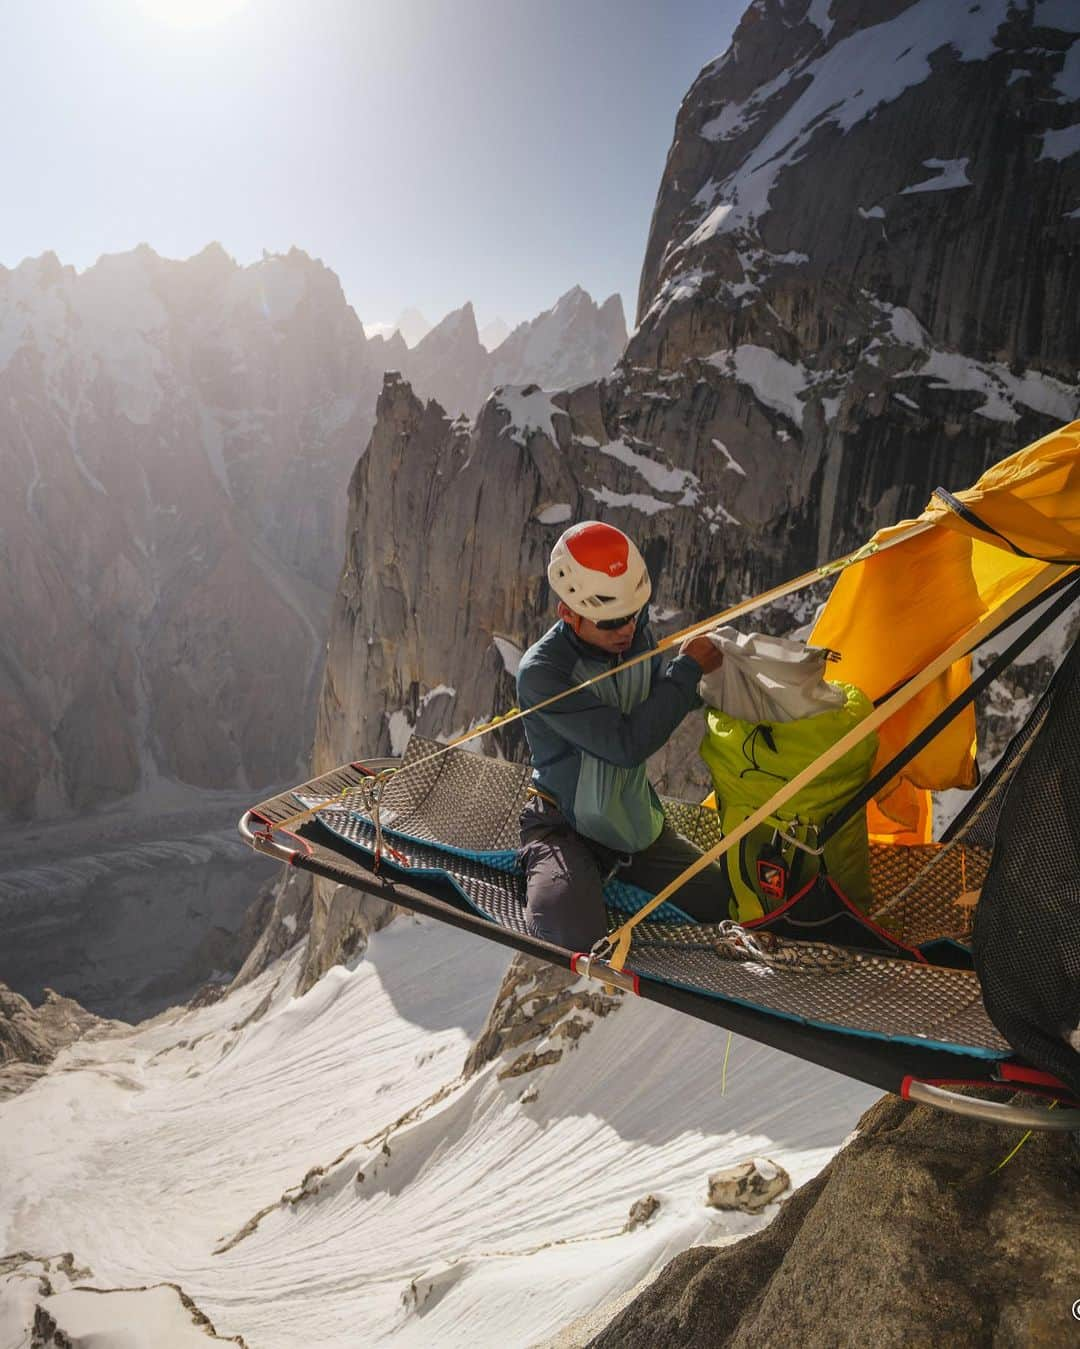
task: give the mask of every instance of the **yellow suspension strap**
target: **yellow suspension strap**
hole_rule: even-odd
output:
[[[692,878],[731,849],[829,767],[880,726],[936,679],[957,660],[968,654],[985,636],[1006,625],[1013,615],[1034,599],[1059,576],[1076,568],[1061,564],[1050,564],[998,608],[992,611],[822,754],[777,791],[772,797],[725,836],[722,841],[706,852],[612,933],[598,941],[591,950],[589,960],[602,966],[594,976],[602,979],[604,963],[621,972],[629,953],[634,928]]]
[[[931,522],[914,522],[911,527],[881,543],[873,538],[850,553],[814,568],[765,592],[742,601],[663,638],[654,647],[553,695],[526,709],[513,708],[466,732],[404,768],[383,771],[387,773],[407,771],[429,764],[443,755],[491,731],[511,724],[548,708],[565,698],[585,690],[671,649],[685,641],[839,573],[846,568],[933,527]],[[272,829],[289,830],[337,802],[364,791],[364,785],[346,788],[340,793],[273,825]]]

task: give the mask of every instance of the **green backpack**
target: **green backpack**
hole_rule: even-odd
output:
[[[815,855],[817,833],[833,813],[852,798],[869,777],[877,749],[877,734],[870,734],[792,798],[766,825],[759,826],[725,855],[732,888],[731,917],[746,922],[778,908],[824,869],[852,903],[865,910],[870,898],[869,848],[865,812],[859,812],[825,844],[823,855]],[[846,699],[841,707],[788,722],[747,722],[713,709],[706,710],[707,731],[699,750],[712,775],[722,830],[726,835],[873,710],[871,701],[856,686],[840,683]]]

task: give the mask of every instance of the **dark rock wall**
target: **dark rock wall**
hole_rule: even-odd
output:
[[[907,1346],[916,1343],[1004,1347],[1064,1346],[1076,1343],[1074,1305],[1080,1176],[1067,1135],[1033,1135],[1007,1165],[997,1169],[1019,1139],[994,1126],[967,1121],[887,1096],[862,1118],[855,1138],[819,1174],[790,1197],[769,1227],[726,1248],[692,1248],[678,1257],[589,1344],[591,1349],[748,1349],[752,1346],[856,1345]]]

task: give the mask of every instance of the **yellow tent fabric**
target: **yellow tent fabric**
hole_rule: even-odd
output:
[[[873,541],[881,549],[842,573],[810,637],[811,643],[841,652],[829,676],[860,686],[875,702],[914,674],[1051,563],[1080,560],[1080,421],[1075,421],[991,467],[972,488],[954,493],[955,508],[936,495],[919,518],[878,532]],[[869,819],[871,836],[899,842],[921,842],[930,840],[929,790],[974,786],[977,780],[974,708],[969,708],[940,733],[879,796]],[[876,767],[886,762],[970,682],[970,660],[959,661],[882,727]],[[926,528],[904,538],[919,523]]]

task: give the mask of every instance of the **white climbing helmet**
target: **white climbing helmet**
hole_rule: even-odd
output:
[[[548,567],[548,578],[552,590],[574,612],[595,621],[629,617],[644,608],[652,593],[651,582],[642,556],[632,541],[619,529],[599,521],[586,521],[572,526],[563,533],[553,547]]]

